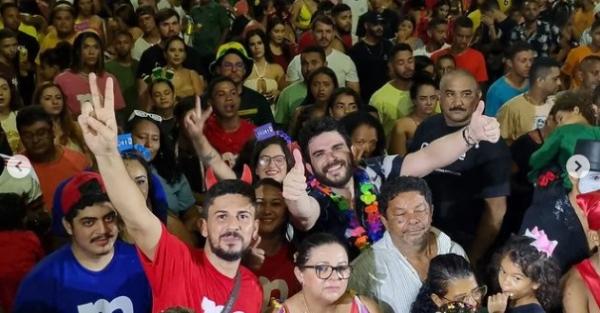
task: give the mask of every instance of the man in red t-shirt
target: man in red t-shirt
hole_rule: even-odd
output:
[[[95,156],[110,199],[124,222],[137,247],[147,276],[152,288],[153,300],[153,312],[157,313],[170,307],[179,306],[188,307],[199,313],[228,312],[258,313],[261,309],[262,299],[262,290],[255,276],[247,269],[240,265],[240,259],[249,247],[251,239],[257,235],[258,228],[254,192],[250,186],[240,181],[227,180],[217,183],[207,193],[199,222],[202,234],[207,238],[204,251],[193,251],[167,231],[160,221],[147,207],[145,199],[134,181],[130,179],[117,148],[117,125],[114,111],[113,82],[109,80],[103,104],[100,99],[95,74],[90,74],[90,85],[94,103],[84,103],[79,120],[86,143]],[[202,130],[208,116],[202,116],[199,101],[197,101],[196,110],[187,114],[185,122],[190,132],[195,134]]]
[[[440,56],[450,54],[454,57],[457,68],[461,68],[471,73],[476,79],[479,84],[483,84],[488,81],[488,77],[485,60],[482,53],[469,47],[473,38],[473,22],[468,17],[462,16],[455,20],[453,31],[453,41],[451,47],[435,52],[431,57],[434,62],[435,63]]]
[[[244,119],[239,116],[240,101],[241,101],[239,90],[235,83],[230,78],[224,77],[217,77],[211,81],[207,89],[208,103],[212,107],[213,113],[206,122],[204,130],[204,134],[212,146],[217,150],[220,155],[228,152],[237,155],[241,150],[245,143],[253,136],[255,127],[253,124]]]

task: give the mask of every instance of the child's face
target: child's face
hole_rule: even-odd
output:
[[[539,285],[526,276],[525,275],[519,265],[511,261],[508,255],[507,255],[502,258],[498,275],[498,281],[503,293],[509,294],[511,300],[517,300],[528,296],[532,296]]]

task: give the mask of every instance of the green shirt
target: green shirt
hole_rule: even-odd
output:
[[[277,100],[275,108],[275,121],[279,124],[285,126],[285,129],[287,129],[293,114],[295,110],[302,102],[306,98],[307,94],[307,87],[304,81],[297,81],[288,86],[282,90]]]
[[[574,154],[575,146],[578,140],[582,139],[595,140],[600,140],[600,127],[596,127],[582,124],[569,124],[557,128],[545,139],[543,144],[530,158],[529,163],[532,169],[528,175],[530,181],[536,182],[543,170],[547,169],[549,164],[553,162],[557,162],[561,169],[561,176],[563,179],[563,184],[566,188],[571,189],[572,185],[567,172],[566,167],[567,160]]]
[[[120,118],[121,121],[125,121],[137,106],[138,94],[136,80],[136,73],[138,65],[138,61],[132,60],[131,66],[123,66],[115,60],[113,60],[106,63],[105,67],[106,71],[115,76],[118,81],[124,99],[126,104],[125,108],[119,112]]]
[[[230,24],[229,17],[225,8],[213,1],[205,5],[198,5],[191,9],[190,15],[192,18],[195,25],[195,29],[192,36],[192,46],[203,56],[213,55],[217,50],[222,34],[229,28]]]
[[[386,138],[389,138],[390,133],[396,121],[401,118],[409,115],[413,109],[413,104],[410,98],[409,91],[400,90],[396,88],[389,82],[388,82],[373,94],[370,99],[369,104],[377,109],[385,132]]]

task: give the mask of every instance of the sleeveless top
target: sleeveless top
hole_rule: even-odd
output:
[[[266,65],[261,74],[258,69],[257,65],[255,63],[253,66],[253,72],[256,72],[257,77],[251,79],[247,79],[244,83],[244,87],[245,86],[258,92],[262,94],[268,93],[274,91],[278,89],[278,85],[277,81],[271,78],[265,77],[267,69]]]
[[[297,18],[298,26],[301,30],[309,30],[311,21],[312,17],[312,13],[310,11],[310,10],[304,1],[303,0],[302,6],[299,13]]]
[[[576,268],[588,288],[589,292],[592,294],[597,305],[600,306],[600,277],[594,268],[590,259],[587,259],[576,265]]]
[[[363,303],[362,302],[358,296],[354,296],[353,299],[351,309],[349,313],[369,313],[367,306]],[[285,304],[280,304],[280,306],[278,310],[277,309],[277,313],[291,313],[290,311]]]

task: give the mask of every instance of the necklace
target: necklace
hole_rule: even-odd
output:
[[[311,313],[308,307],[305,295],[303,291],[302,290],[302,294],[304,306],[305,308],[304,313]]]
[[[266,72],[268,66],[268,62],[265,62],[262,73],[259,73],[258,66],[258,64],[256,63],[254,63],[256,73],[259,78],[263,78]]]
[[[353,176],[358,182],[360,195],[359,199],[365,206],[364,211],[366,214],[366,219],[361,223],[356,210],[352,209],[348,201],[343,197],[333,192],[330,187],[324,186],[314,177],[309,178],[309,186],[319,192],[333,201],[339,211],[343,214],[346,219],[346,226],[345,237],[357,248],[361,250],[367,247],[378,240],[383,236],[384,228],[380,218],[380,214],[378,208],[378,203],[374,185],[370,181],[369,177],[364,170],[358,169]]]

